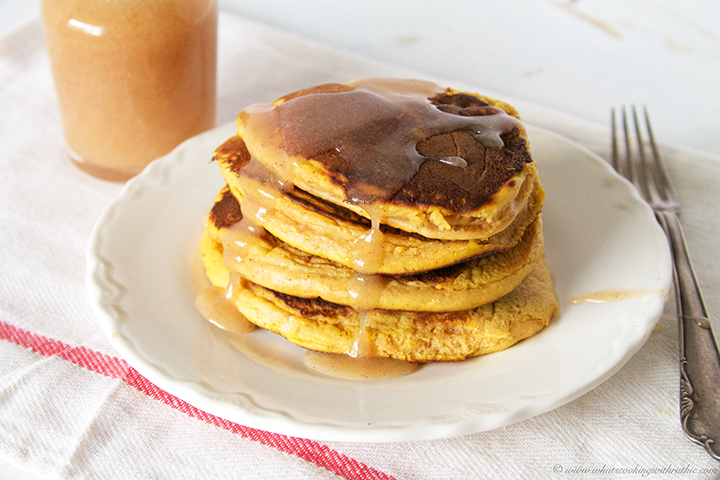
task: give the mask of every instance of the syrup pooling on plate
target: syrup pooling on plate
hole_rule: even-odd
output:
[[[634,298],[638,298],[650,295],[660,295],[664,297],[667,302],[669,295],[665,290],[604,290],[590,293],[574,295],[567,300],[571,304],[594,303],[610,303]]]
[[[391,359],[370,357],[356,358],[345,355],[308,351],[305,355],[303,361],[307,367],[319,373],[340,378],[362,380],[388,378],[396,378],[412,374],[420,368],[420,364]]]
[[[226,289],[216,286],[212,286],[205,289],[196,297],[196,307],[203,317],[211,323],[221,329],[233,333],[249,333],[257,328],[235,307],[234,301],[236,288],[241,288],[239,282],[233,280],[233,275],[231,272],[231,280]]]

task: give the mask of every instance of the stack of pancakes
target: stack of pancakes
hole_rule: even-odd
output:
[[[212,284],[253,324],[279,334],[295,344],[315,351],[423,362],[457,360],[505,349],[543,329],[558,308],[551,280],[544,263],[541,210],[544,196],[520,118],[511,105],[476,94],[444,89],[430,82],[394,79],[364,79],[346,85],[326,84],[286,95],[271,104],[250,106],[237,117],[238,134],[217,148],[215,156],[227,184],[214,200],[201,248],[206,273]]]

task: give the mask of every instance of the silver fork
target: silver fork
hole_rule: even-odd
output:
[[[635,106],[631,110],[632,128],[625,107],[620,112],[624,137],[624,155],[620,153],[615,108],[611,111],[612,134],[612,155],[613,167],[622,175],[630,180],[653,209],[657,219],[667,235],[674,260],[674,278],[680,341],[680,412],[682,429],[690,439],[702,445],[713,458],[720,461],[720,445],[716,445],[716,440],[720,440],[720,355],[697,280],[690,261],[681,225],[677,215],[680,204],[666,167],[659,153],[654,137],[647,110],[643,108],[647,141],[643,133]],[[633,137],[637,147],[632,149]],[[652,158],[646,153],[649,147]]]

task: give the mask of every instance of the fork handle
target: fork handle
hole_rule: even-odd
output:
[[[671,211],[658,211],[656,215],[668,238],[673,253],[675,287],[680,340],[680,408],[682,428],[690,439],[702,445],[713,458],[720,461],[720,444],[715,443],[720,440],[720,396],[717,392],[720,385],[720,357],[716,340],[709,321],[706,308],[689,257],[681,224],[676,214]]]

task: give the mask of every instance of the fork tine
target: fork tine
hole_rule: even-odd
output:
[[[616,112],[614,106],[611,109],[611,123],[612,143],[611,141],[612,149],[612,165],[615,171],[620,173],[619,158],[618,142],[617,135],[617,131]]]
[[[646,192],[642,185],[638,175],[638,170],[636,166],[634,166],[632,145],[631,140],[632,136],[630,130],[626,108],[623,105],[622,110],[622,119],[625,148],[625,162],[621,165],[622,169],[619,170],[621,174],[631,181],[641,195],[646,198]]]
[[[639,163],[636,174],[638,180],[636,185],[641,185],[645,188],[641,192],[644,197],[654,204],[660,197],[656,185],[655,177],[653,173],[653,168],[648,163],[643,135],[641,129],[641,124],[638,119],[637,110],[634,104],[631,108],[639,159]]]
[[[650,167],[646,167],[657,172],[657,176],[663,190],[665,201],[670,203],[675,208],[678,204],[678,198],[670,176],[666,166],[659,152],[655,139],[647,108],[648,107],[643,106],[646,127],[648,134],[649,143],[653,154],[653,159],[655,164],[655,168]]]
[[[632,180],[629,174],[630,169],[629,165],[630,153],[630,146],[627,135],[623,135],[624,145],[624,149],[622,153],[620,152],[618,133],[620,127],[625,133],[627,130],[627,121],[624,114],[624,106],[620,112],[616,112],[614,106],[611,110],[612,144],[612,165],[616,172],[632,182]],[[622,122],[622,127],[618,126],[618,116]]]
[[[666,166],[660,154],[654,135],[647,108],[643,106],[645,129],[647,133],[647,142],[642,130],[637,108],[631,104],[630,111],[633,125],[631,129],[627,108],[622,105],[620,113],[624,138],[624,155],[620,152],[618,136],[617,113],[614,107],[611,110],[612,142],[612,163],[615,170],[630,181],[638,191],[654,208],[667,209],[677,209],[680,205]],[[648,144],[652,153],[652,160],[647,153]]]
[[[630,164],[632,156],[631,151],[631,146],[629,138],[627,119],[626,111],[625,106],[622,106],[621,111],[622,126],[624,137],[623,135],[625,150],[625,157],[624,163],[621,164],[621,170],[618,171],[629,180],[632,181],[632,177],[630,173]]]

